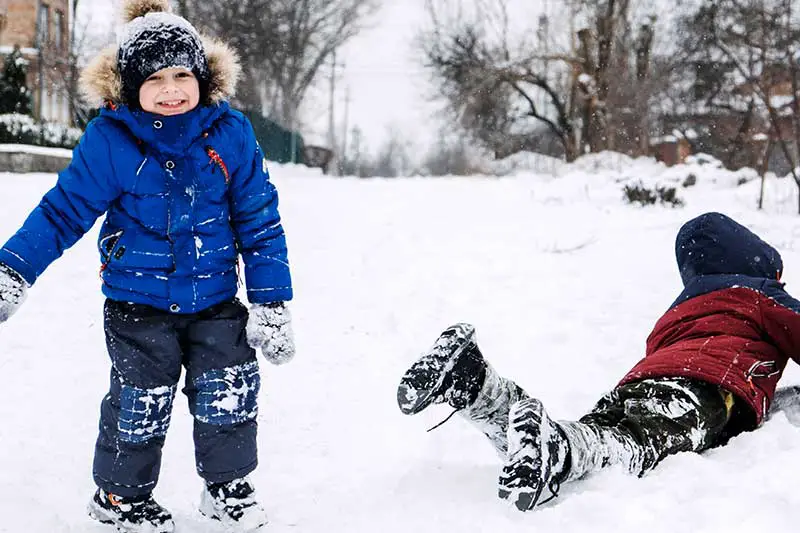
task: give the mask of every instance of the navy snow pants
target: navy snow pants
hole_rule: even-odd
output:
[[[158,481],[162,448],[170,421],[172,407],[182,369],[186,368],[184,393],[188,399],[190,412],[194,418],[194,436],[196,467],[201,477],[211,483],[225,482],[242,477],[254,470],[257,464],[257,398],[260,382],[255,351],[247,344],[245,330],[248,313],[246,307],[237,300],[225,302],[191,315],[174,315],[149,306],[106,300],[104,312],[106,341],[112,365],[109,393],[102,400],[99,433],[95,453],[93,472],[95,482],[100,488],[123,497],[133,497],[150,493]]]

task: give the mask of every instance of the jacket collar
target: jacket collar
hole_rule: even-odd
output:
[[[114,107],[108,106],[101,110],[101,115],[121,123],[127,128],[136,139],[159,152],[171,155],[183,155],[187,149],[203,135],[213,124],[217,120],[229,110],[229,105],[226,101],[214,105],[200,106],[189,112],[173,116],[164,116],[139,110],[131,110],[126,104]]]

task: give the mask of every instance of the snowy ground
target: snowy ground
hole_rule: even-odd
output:
[[[734,186],[740,176],[703,168],[664,169],[651,163],[602,156],[559,168],[559,177],[521,173],[507,178],[361,180],[323,177],[296,167],[274,167],[272,173],[280,191],[296,289],[293,309],[299,356],[288,366],[276,368],[263,362],[264,385],[261,398],[260,467],[253,476],[273,521],[268,531],[367,533],[543,531],[636,533],[794,531],[797,525],[800,430],[779,413],[762,428],[707,454],[675,456],[642,480],[611,470],[562,489],[562,497],[533,513],[521,514],[496,498],[497,457],[482,436],[456,417],[431,434],[424,431],[450,413],[444,406],[411,418],[401,415],[395,403],[396,384],[405,369],[451,322],[470,321],[477,325],[481,347],[496,368],[542,399],[555,418],[578,418],[640,358],[651,325],[681,289],[673,254],[674,235],[683,221],[706,210],[720,210],[749,225],[783,252],[789,291],[800,294],[800,224],[796,188],[790,180],[768,182],[766,211],[755,210],[758,182]],[[93,490],[91,463],[100,400],[106,390],[109,366],[104,347],[94,230],[42,276],[22,310],[0,329],[0,532],[101,533],[110,529],[90,522],[83,509]],[[156,497],[174,512],[179,533],[218,531],[195,512],[201,485],[194,471],[190,419],[184,402],[177,400]],[[53,182],[55,176],[0,174],[0,241],[10,235]],[[698,175],[698,186],[680,191],[687,203],[682,209],[628,207],[621,200],[622,179],[681,180],[691,171]],[[782,383],[800,383],[800,374],[792,363]]]

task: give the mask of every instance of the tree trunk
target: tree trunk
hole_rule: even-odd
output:
[[[569,163],[575,161],[579,157],[580,153],[576,137],[574,133],[570,133],[565,135],[562,139],[565,151],[565,160]]]
[[[760,191],[758,205],[759,210],[763,210],[763,205],[765,193],[765,188],[766,174],[769,168],[769,159],[771,155],[773,146],[773,136],[769,133],[767,143],[764,150],[761,155],[762,159],[759,163],[759,173],[761,181],[760,186]]]
[[[596,79],[597,66],[594,60],[594,41],[591,31],[587,29],[583,29],[578,32],[579,46],[578,55],[582,63],[582,70],[575,79],[576,95],[575,105],[579,108],[582,122],[580,138],[576,148],[579,153],[583,153],[587,144],[591,147],[591,128],[593,112],[593,104]]]
[[[738,168],[743,165],[735,159],[743,153],[745,148],[746,142],[751,133],[753,117],[755,110],[755,100],[751,99],[735,138],[733,139],[729,148],[728,148],[724,163],[727,168]],[[754,163],[751,158],[746,162],[746,166],[752,166]]]
[[[650,66],[650,60],[654,33],[652,27],[648,24],[643,24],[640,29],[640,32],[637,38],[635,51],[636,53],[636,76],[638,81],[642,82],[648,78]]]
[[[253,66],[245,64],[242,70],[242,75],[237,88],[236,96],[237,104],[241,107],[247,110],[254,111],[264,114],[264,110],[260,106],[261,101],[259,87],[259,80],[263,74]]]
[[[185,18],[189,17],[187,2],[187,0],[177,0],[177,13],[181,16]]]

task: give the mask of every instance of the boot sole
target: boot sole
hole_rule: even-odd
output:
[[[541,431],[544,409],[542,403],[535,399],[526,399],[514,404],[509,414],[508,440],[509,444],[509,459],[503,469],[499,482],[498,497],[511,502],[519,511],[528,511],[534,508],[539,500],[546,485],[542,477],[542,470],[547,467],[543,459]]]
[[[408,415],[418,413],[434,402],[447,374],[453,367],[458,358],[474,338],[475,328],[471,324],[459,323],[444,330],[435,343],[431,350],[415,362],[404,374],[397,391],[397,401],[401,412]]]

